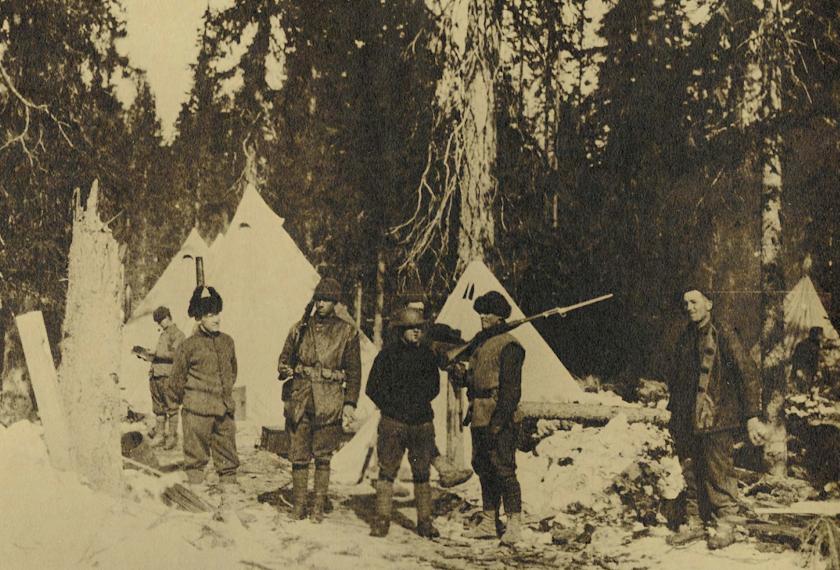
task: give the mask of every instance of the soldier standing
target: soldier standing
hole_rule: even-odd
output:
[[[503,544],[515,544],[521,540],[521,490],[516,473],[515,453],[517,446],[518,426],[515,414],[521,397],[521,375],[526,351],[511,333],[492,335],[474,351],[466,366],[456,365],[452,371],[453,381],[466,383],[470,405],[468,416],[471,426],[472,448],[472,466],[481,483],[483,512],[479,525],[465,534],[468,538],[486,539],[499,537],[497,528],[501,527],[498,510],[503,502],[508,521],[502,539]],[[504,323],[511,313],[511,307],[503,295],[496,291],[491,291],[475,299],[474,309],[480,316],[482,331],[488,331]]]
[[[234,342],[230,336],[220,331],[220,314],[222,310],[222,298],[213,287],[198,286],[195,290],[189,303],[189,314],[199,322],[195,332],[183,342],[176,353],[171,378],[172,391],[178,402],[182,403],[184,466],[190,484],[201,484],[204,480],[204,470],[211,454],[221,485],[237,485],[236,474],[239,464],[235,438],[236,431],[234,418],[235,406],[231,393],[238,373]]]
[[[377,441],[377,454],[379,462],[379,476],[377,484],[376,515],[371,532],[372,536],[383,537],[388,534],[391,517],[393,485],[403,457],[407,449],[413,477],[415,500],[417,511],[417,531],[420,536],[434,538],[440,536],[432,521],[431,488],[429,482],[431,461],[435,447],[432,402],[441,389],[436,354],[420,342],[422,327],[426,323],[421,312],[411,308],[399,308],[391,318],[390,325],[397,335],[377,356],[372,366],[365,392],[381,411]]]
[[[313,295],[315,314],[309,317],[310,307],[302,320],[293,326],[288,335],[279,359],[278,370],[280,379],[284,381],[283,394],[286,429],[290,435],[289,459],[292,463],[293,503],[292,519],[298,520],[305,519],[309,464],[315,459],[314,499],[310,517],[314,522],[322,522],[329,484],[331,458],[339,443],[342,431],[353,419],[361,385],[361,365],[358,333],[353,325],[339,318],[335,313],[335,306],[342,296],[339,282],[328,277],[320,281]]]
[[[167,450],[174,449],[177,444],[178,416],[179,406],[172,393],[170,385],[170,376],[176,350],[184,340],[185,336],[173,321],[168,307],[160,306],[153,311],[153,318],[161,330],[155,351],[151,352],[142,347],[134,347],[134,352],[143,359],[151,362],[150,373],[150,389],[152,401],[152,409],[156,419],[156,424],[154,432],[155,447],[163,446]]]

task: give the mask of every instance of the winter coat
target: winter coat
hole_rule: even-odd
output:
[[[221,416],[226,414],[234,415],[235,409],[232,391],[237,375],[237,364],[233,339],[225,333],[209,333],[199,326],[195,333],[183,342],[176,352],[170,380],[170,387],[177,401],[183,404],[183,408],[195,414]]]
[[[170,376],[175,353],[179,345],[185,340],[185,336],[180,330],[175,323],[171,323],[161,332],[153,357],[151,367],[151,377],[157,377]]]
[[[295,364],[293,377],[283,387],[284,412],[287,420],[297,423],[304,414],[308,400],[312,398],[315,410],[315,425],[319,427],[341,423],[343,404],[355,406],[359,395],[361,383],[361,367],[359,337],[355,327],[334,315],[322,319],[316,315],[310,318],[306,327],[295,358],[293,353],[301,333],[303,320],[294,325],[289,333],[279,358],[278,369]]]
[[[468,377],[468,393],[471,403],[471,425],[475,428],[489,426],[495,431],[514,423],[514,415],[521,397],[521,373],[526,351],[510,333],[492,337],[479,346],[471,356]]]
[[[668,381],[670,396],[668,407],[672,414],[670,424],[672,433],[675,439],[698,433],[714,433],[743,427],[747,419],[761,415],[761,388],[756,367],[747,354],[733,330],[710,322],[707,326],[714,325],[717,332],[717,348],[710,373],[707,393],[713,405],[713,419],[709,428],[701,429],[696,426],[694,417],[700,376],[701,358],[707,328],[699,329],[691,323],[677,340]]]
[[[411,425],[419,425],[433,420],[432,401],[440,392],[440,380],[436,355],[427,345],[414,346],[397,339],[384,348],[375,358],[367,382],[366,393],[380,410],[383,416]]]

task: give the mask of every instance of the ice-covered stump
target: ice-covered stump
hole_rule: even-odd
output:
[[[81,204],[80,195],[77,188],[72,241],[69,254],[68,287],[65,319],[63,324],[62,361],[59,370],[60,383],[72,445],[73,455],[78,471],[97,489],[118,493],[121,487],[122,463],[120,448],[120,400],[115,378],[119,373],[124,282],[119,246],[97,213],[98,183],[94,182],[85,208]]]

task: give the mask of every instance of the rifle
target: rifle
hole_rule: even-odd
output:
[[[467,344],[449,350],[446,354],[446,360],[447,366],[470,357],[477,348],[492,337],[511,331],[522,325],[535,320],[555,315],[564,316],[574,310],[612,298],[614,294],[608,294],[564,307],[556,307],[528,317],[507,322],[503,322],[493,327],[479,331]]]
[[[308,327],[311,316],[315,303],[315,298],[309,301],[305,308],[298,334],[291,352],[288,365],[293,369],[298,365],[298,354],[305,334]],[[279,378],[279,380],[284,381],[289,378]]]

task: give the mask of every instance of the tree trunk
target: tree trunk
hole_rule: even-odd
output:
[[[363,292],[363,286],[361,281],[357,281],[355,285],[354,315],[354,319],[357,329],[361,330],[362,324],[362,314]]]
[[[762,319],[761,342],[762,367],[767,417],[770,427],[765,448],[765,464],[772,475],[782,476],[786,475],[787,441],[783,407],[786,387],[783,364],[767,362],[770,351],[782,340],[784,332],[783,303],[784,278],[781,255],[782,249],[781,205],[782,189],[782,172],[780,154],[782,141],[775,124],[782,109],[781,98],[781,71],[775,62],[762,61],[761,66],[762,96],[762,118],[771,120],[772,127],[765,133],[762,143],[761,164],[762,168],[761,265]],[[765,29],[772,30],[775,22],[781,21],[783,4],[778,0],[765,0],[763,4]]]
[[[500,35],[493,2],[482,0],[469,0],[469,21],[465,43],[462,83],[464,91],[463,108],[463,136],[458,140],[461,147],[458,154],[463,154],[464,162],[460,175],[460,221],[458,245],[458,271],[463,270],[474,259],[484,259],[486,250],[494,244],[494,220],[492,206],[495,197],[496,181],[493,172],[497,151],[494,81],[497,68]]]
[[[59,370],[60,385],[72,440],[72,453],[79,472],[94,488],[113,493],[121,492],[122,464],[120,442],[121,407],[117,383],[120,358],[124,274],[118,246],[110,231],[101,221],[97,211],[98,183],[94,182],[85,208],[81,207],[78,189],[72,239],[69,254],[68,287],[65,319],[63,323],[62,360]]]
[[[376,346],[381,349],[383,344],[383,324],[384,302],[384,289],[386,266],[384,250],[380,249],[377,254],[376,292],[374,313],[373,336],[373,341]]]

